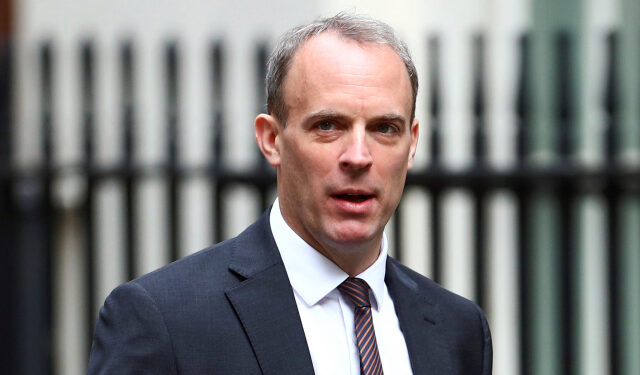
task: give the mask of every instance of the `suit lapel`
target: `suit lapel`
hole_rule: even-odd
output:
[[[259,364],[265,375],[273,375],[286,373],[305,374],[310,375],[314,373],[311,358],[290,283],[269,226],[269,209],[264,216],[236,239],[229,269],[245,280],[225,292],[247,334]],[[406,341],[412,368],[414,374],[431,374],[446,373],[447,369],[441,365],[447,356],[445,337],[438,327],[439,314],[437,304],[421,292],[417,285],[395,261],[388,258],[385,281],[394,303],[400,326]]]
[[[265,375],[290,373],[301,374],[314,374],[313,367],[306,340],[291,286],[270,229],[268,211],[261,219],[240,236],[235,246],[233,258],[229,267],[234,272],[246,279],[236,286],[227,290],[226,294],[247,334],[261,369]]]
[[[432,374],[447,373],[446,369],[441,368],[442,359],[447,356],[447,352],[443,350],[445,342],[443,335],[438,326],[438,309],[436,304],[420,292],[416,283],[392,260],[388,258],[385,281],[394,302],[396,313],[406,342],[412,369],[414,374]]]

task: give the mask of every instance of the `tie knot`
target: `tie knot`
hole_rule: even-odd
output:
[[[364,280],[350,277],[338,286],[338,289],[353,302],[356,307],[370,307],[369,295],[368,290],[369,288],[367,284]]]

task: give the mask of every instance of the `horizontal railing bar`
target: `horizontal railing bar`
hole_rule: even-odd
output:
[[[510,188],[547,185],[564,185],[591,190],[601,190],[608,186],[613,185],[629,190],[640,189],[640,167],[628,167],[621,165],[597,167],[584,167],[571,164],[558,164],[548,167],[525,166],[514,169],[496,169],[479,166],[457,171],[436,167],[430,167],[420,171],[413,171],[407,174],[406,185],[438,189],[455,187],[478,188]],[[136,178],[176,178],[180,179],[198,177],[214,178],[219,183],[241,183],[259,186],[275,184],[275,170],[256,168],[248,170],[236,170],[224,167],[208,166],[183,166],[177,167],[167,163],[141,166],[88,167],[80,165],[52,166],[51,168],[38,168],[14,169],[0,168],[0,180],[19,180],[25,178],[37,178],[41,176],[63,177],[77,175],[98,179],[135,177]]]

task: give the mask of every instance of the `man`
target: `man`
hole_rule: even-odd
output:
[[[270,210],[240,235],[117,288],[107,299],[98,320],[88,373],[93,374],[297,374],[491,374],[492,357],[490,333],[484,315],[476,305],[446,290],[388,257],[388,243],[382,231],[401,199],[407,170],[411,168],[418,138],[418,122],[414,117],[418,77],[406,47],[387,25],[370,18],[343,13],[287,32],[270,58],[267,77],[268,112],[255,119],[255,136],[263,155],[277,170],[278,198]]]

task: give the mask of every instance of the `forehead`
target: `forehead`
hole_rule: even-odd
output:
[[[313,103],[320,105],[323,99],[331,98],[370,102],[377,101],[384,105],[400,107],[401,112],[411,112],[412,102],[411,83],[405,66],[402,60],[389,45],[377,43],[361,43],[341,36],[334,32],[325,32],[309,39],[299,50],[294,57],[290,68],[283,85],[284,98],[288,109],[306,108]]]

